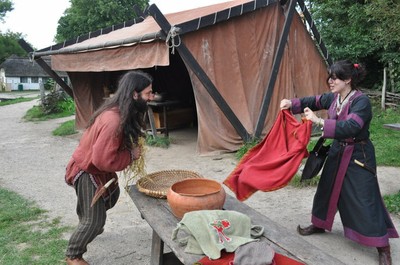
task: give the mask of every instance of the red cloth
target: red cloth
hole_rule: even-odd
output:
[[[199,260],[198,262],[194,263],[194,265],[232,265],[234,258],[234,252],[230,253],[227,252],[223,250],[221,252],[221,256],[219,259],[213,260],[212,260],[206,256]]]
[[[204,257],[194,264],[195,265],[231,265],[233,264],[234,256],[234,252],[232,253],[228,253],[224,251],[221,251],[221,258],[215,260],[211,260],[207,257]],[[275,253],[272,265],[305,265],[305,264],[278,253]]]
[[[250,197],[256,190],[267,191],[271,191],[279,189],[287,185],[296,173],[303,158],[308,157],[307,146],[310,139],[312,123],[309,121],[298,122],[288,109],[280,111],[274,124],[267,136],[258,144],[248,151],[240,161],[232,173],[227,177],[223,183],[235,193],[238,200],[243,201]]]

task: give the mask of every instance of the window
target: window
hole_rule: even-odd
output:
[[[28,83],[28,78],[26,77],[21,77],[20,80],[21,83]]]
[[[31,77],[31,83],[39,83],[39,78],[37,77]]]

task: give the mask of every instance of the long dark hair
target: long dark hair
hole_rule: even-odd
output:
[[[88,128],[92,125],[97,117],[104,111],[114,107],[118,107],[121,119],[119,128],[116,134],[123,133],[123,146],[130,148],[133,142],[137,144],[140,136],[144,136],[142,129],[145,129],[144,117],[144,113],[137,110],[134,103],[134,91],[139,93],[151,84],[153,80],[149,74],[138,70],[130,71],[126,73],[119,79],[117,92],[114,95],[106,100],[103,104],[92,116],[88,124]]]
[[[330,66],[329,71],[329,77],[335,77],[341,80],[346,80],[351,79],[351,83],[350,83],[352,90],[357,89],[359,84],[363,81],[366,75],[366,70],[364,66],[360,64],[357,64],[353,63],[349,60],[342,60],[336,62]]]

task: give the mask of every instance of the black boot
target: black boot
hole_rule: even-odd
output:
[[[377,248],[379,255],[379,265],[392,265],[391,260],[390,245],[389,245],[385,247],[377,247]]]
[[[298,224],[297,230],[299,234],[304,236],[309,235],[311,235],[315,233],[323,233],[326,231],[322,228],[315,227],[314,225],[307,226],[309,227],[301,228]]]

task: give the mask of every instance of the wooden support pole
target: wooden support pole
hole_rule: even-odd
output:
[[[199,79],[215,102],[235,129],[240,137],[245,141],[247,141],[251,138],[249,134],[244,127],[215,86],[184,43],[185,42],[181,41],[180,45],[175,48],[179,53],[182,58],[185,62]],[[154,4],[149,7],[150,13],[166,35],[170,32],[171,26],[164,16],[155,4]]]
[[[387,73],[387,69],[386,66],[383,70],[383,85],[382,90],[381,105],[381,109],[384,110],[386,109],[386,103],[385,105],[386,100],[386,96],[387,82],[387,76],[386,71]]]
[[[255,131],[255,137],[259,138],[262,132],[267,114],[273,92],[276,80],[281,63],[285,46],[286,46],[287,38],[289,34],[290,27],[293,19],[293,14],[295,10],[296,0],[290,0],[289,6],[287,12],[285,21],[282,32],[280,38],[277,51],[276,51],[272,67],[272,69],[266,92],[264,96],[259,116],[256,126]]]
[[[73,91],[58,75],[57,73],[53,71],[49,65],[41,58],[37,58],[36,60],[35,58],[36,63],[51,77],[55,80],[55,82],[59,84],[67,94],[73,98],[74,98]],[[23,49],[27,52],[30,53],[34,52],[33,48],[23,39],[20,39],[18,42]]]
[[[332,65],[333,62],[323,41],[314,23],[310,13],[306,7],[304,1],[305,0],[297,0],[298,3],[300,8],[303,13],[306,20],[311,29],[315,39],[316,40],[321,51],[328,65]]]

